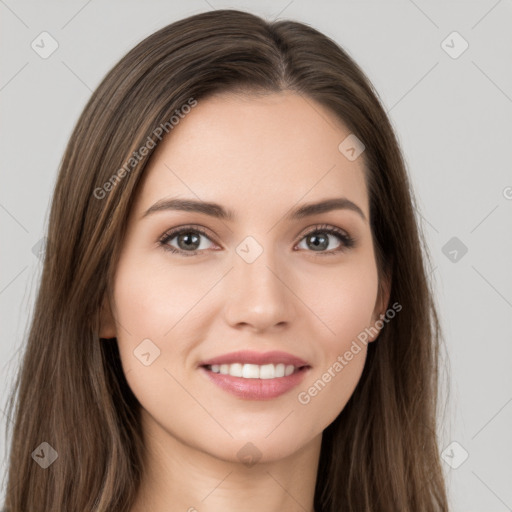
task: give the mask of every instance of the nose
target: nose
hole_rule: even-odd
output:
[[[227,277],[227,284],[225,289],[226,299],[224,313],[227,323],[235,329],[244,326],[256,332],[261,332],[276,329],[282,329],[292,323],[297,314],[296,310],[298,301],[293,292],[293,285],[290,281],[290,272],[286,272],[276,259],[271,257],[271,251],[264,251],[254,262],[248,263],[242,258],[235,254],[233,268]]]

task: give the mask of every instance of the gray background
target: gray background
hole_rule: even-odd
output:
[[[101,0],[55,2],[0,0],[1,109],[0,260],[0,308],[1,410],[5,403],[19,359],[42,267],[34,249],[44,235],[53,185],[67,139],[85,103],[106,72],[135,44],[164,25],[196,13],[219,8],[240,8],[268,18],[290,18],[310,24],[340,43],[362,67],[378,91],[399,137],[418,200],[418,217],[425,232],[432,258],[432,278],[446,339],[448,405],[439,432],[453,512],[502,512],[512,510],[512,371],[512,270],[512,179],[510,146],[512,142],[512,2],[503,0],[461,1],[278,1],[111,1]],[[30,45],[45,30],[58,42],[58,49],[44,60]],[[7,451],[1,426],[1,477],[5,476]],[[463,40],[450,34],[456,30],[470,46],[454,59],[463,47]],[[0,412],[2,423],[10,421]]]

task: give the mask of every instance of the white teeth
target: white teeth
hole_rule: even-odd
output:
[[[281,363],[281,364],[276,365],[275,374],[276,377],[284,377],[285,373],[285,365]]]
[[[297,369],[292,365],[285,365],[281,363],[276,365],[272,364],[261,365],[249,364],[234,363],[232,364],[210,365],[211,372],[251,379],[269,379],[282,377],[291,375]]]
[[[267,364],[259,367],[259,378],[262,379],[270,379],[275,377],[275,366],[272,364]]]
[[[259,378],[259,369],[258,365],[252,364],[244,364],[243,366],[242,373],[242,377],[254,379],[255,378]]]
[[[294,366],[292,365],[287,365],[285,368],[285,376],[288,376],[292,374],[294,370]]]
[[[243,375],[243,365],[239,363],[234,363],[229,366],[229,374],[236,377],[242,377]]]

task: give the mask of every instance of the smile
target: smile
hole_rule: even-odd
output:
[[[286,365],[281,363],[277,364],[267,364],[263,365],[251,364],[234,363],[232,364],[210,365],[205,367],[214,373],[249,379],[270,379],[286,377],[299,370],[299,367],[292,365]]]
[[[311,369],[310,365],[302,359],[282,352],[271,352],[261,353],[245,351],[241,351],[217,357],[201,363],[198,368],[209,381],[225,392],[243,400],[269,400],[283,395],[299,385]]]

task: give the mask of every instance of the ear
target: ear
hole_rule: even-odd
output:
[[[99,318],[100,316],[99,338],[105,339],[109,339],[116,338],[117,334],[115,321],[112,313],[112,309],[107,294],[105,294],[102,303]]]
[[[372,333],[368,340],[369,342],[373,342],[378,338],[380,331],[384,326],[386,322],[381,320],[381,316],[386,314],[389,302],[391,287],[391,278],[389,277],[383,276],[379,282],[378,293],[375,308],[372,315],[371,331]]]

